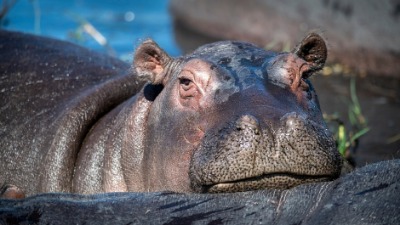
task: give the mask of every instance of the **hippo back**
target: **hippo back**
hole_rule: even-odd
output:
[[[0,152],[0,183],[11,183],[23,188],[28,194],[51,191],[69,191],[75,160],[81,141],[95,120],[112,108],[134,94],[140,85],[133,77],[125,72],[129,70],[129,65],[117,59],[96,53],[73,44],[57,40],[19,33],[4,31],[0,31],[0,69],[1,73],[0,80]]]

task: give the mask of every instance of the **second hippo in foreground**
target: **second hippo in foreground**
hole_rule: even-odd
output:
[[[225,192],[242,191],[266,188],[288,188],[304,183],[330,180],[339,176],[342,161],[336,149],[334,141],[324,122],[315,91],[307,77],[322,68],[327,56],[327,50],[323,40],[318,34],[310,34],[291,53],[278,53],[266,51],[248,43],[227,41],[210,44],[201,47],[189,55],[174,59],[170,57],[151,40],[146,41],[140,45],[135,54],[134,65],[138,75],[146,78],[151,81],[134,97],[99,121],[86,139],[79,154],[73,182],[73,192],[88,193],[118,191],[154,191],[169,190],[181,192]],[[108,126],[117,133],[110,134],[103,128]],[[97,151],[100,145],[103,151]],[[100,141],[105,144],[97,145]],[[99,163],[99,157],[103,162]]]

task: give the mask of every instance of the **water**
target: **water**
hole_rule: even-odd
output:
[[[75,0],[68,1],[42,0],[18,0],[14,6],[8,13],[3,22],[3,28],[10,30],[26,32],[68,41],[76,43],[97,51],[115,55],[120,58],[128,61],[131,60],[134,48],[142,41],[147,38],[151,38],[156,41],[159,45],[171,55],[176,56],[180,55],[181,51],[174,40],[172,20],[168,10],[168,1],[162,0]],[[106,45],[101,45],[90,35],[85,32],[82,25],[86,22],[90,23],[107,41]]]

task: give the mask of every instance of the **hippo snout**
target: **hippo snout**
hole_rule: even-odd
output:
[[[339,176],[341,165],[341,158],[336,149],[334,140],[327,129],[294,112],[283,115],[279,123],[275,125],[249,114],[242,115],[234,122],[215,132],[209,132],[193,155],[189,174],[193,190],[204,192],[230,192],[269,188],[289,188],[304,183],[331,180]]]

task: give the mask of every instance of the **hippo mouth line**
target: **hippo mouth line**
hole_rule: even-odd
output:
[[[271,188],[276,189],[281,189],[283,183],[290,188],[298,185],[307,183],[316,182],[323,182],[330,181],[334,178],[330,175],[303,175],[288,173],[273,173],[271,174],[264,174],[260,176],[240,179],[238,180],[222,182],[203,186],[203,192],[210,193],[233,192],[240,192],[254,190]]]

